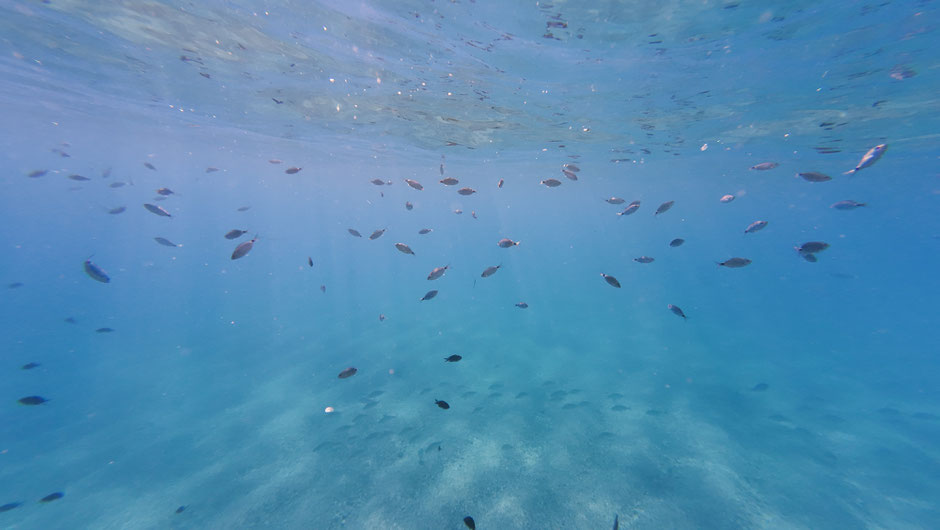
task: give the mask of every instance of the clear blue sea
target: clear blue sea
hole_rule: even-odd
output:
[[[940,527],[940,159],[940,5],[933,1],[569,1],[403,0],[391,2],[88,0],[0,1],[0,529],[468,529],[546,529],[634,529],[927,529]]]

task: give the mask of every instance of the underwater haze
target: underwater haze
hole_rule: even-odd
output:
[[[940,54],[940,4],[934,1],[564,1],[408,0],[381,2],[110,0],[0,1],[0,249],[0,529],[617,529],[929,529],[940,522],[940,279]]]

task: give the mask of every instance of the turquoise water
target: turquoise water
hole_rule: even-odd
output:
[[[0,146],[2,195],[0,337],[0,528],[463,528],[466,515],[481,529],[558,528],[630,528],[932,528],[940,518],[940,399],[937,362],[940,235],[938,171],[938,10],[934,2],[564,2],[558,3],[416,2],[337,4],[305,2],[52,2],[0,2]],[[875,164],[847,176],[870,147],[889,145]],[[813,240],[830,244],[810,263],[793,248]],[[106,271],[111,282],[97,282],[82,270],[87,259]],[[733,256],[753,260],[742,269],[715,266]],[[257,238],[249,254],[232,261],[236,245]],[[867,204],[850,212],[830,207],[843,199]],[[809,183],[797,173],[822,172],[833,180]],[[634,199],[642,202],[635,214],[617,216]],[[561,173],[566,164],[578,166],[577,182]],[[759,219],[768,227],[745,235],[744,228]],[[16,401],[30,395],[49,400],[34,406]],[[150,213],[143,204],[160,205],[171,217]],[[223,237],[232,228],[248,231],[235,241]],[[445,266],[443,278],[426,280],[433,268]]]

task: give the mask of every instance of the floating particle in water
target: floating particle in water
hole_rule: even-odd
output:
[[[430,290],[418,301],[425,301],[430,300],[437,296],[438,292],[437,290]]]
[[[417,181],[416,180],[408,179],[404,179],[405,182],[412,188],[418,190],[423,190],[423,185]]]
[[[798,176],[809,182],[823,182],[827,181],[832,180],[832,177],[818,172],[805,172],[803,173],[798,173]]]
[[[671,209],[674,204],[675,201],[669,201],[662,203],[657,209],[654,214],[654,215],[658,215],[663,213]]]
[[[170,213],[161,207],[153,204],[145,203],[143,206],[149,211],[154,214],[160,216],[168,217],[172,217]]]
[[[860,207],[865,207],[867,203],[860,203],[853,200],[845,200],[834,203],[829,207],[839,210],[853,210]]]
[[[440,408],[445,410],[450,408],[450,406],[446,401],[440,400],[436,400],[435,398],[435,404]]]
[[[439,278],[444,275],[449,266],[448,264],[447,266],[434,268],[428,275],[427,280],[434,280]]]
[[[355,237],[362,237],[361,233],[355,229],[349,228],[348,230],[347,228],[348,233]]]
[[[716,263],[720,266],[731,268],[739,268],[744,267],[752,263],[752,260],[745,258],[737,257],[733,257],[725,261]]]
[[[673,313],[676,315],[685,319],[687,318],[681,308],[675,305],[671,304],[667,304],[667,308]]]
[[[608,275],[604,273],[600,274],[607,283],[612,286],[616,288],[621,288],[621,284],[619,282],[614,276]]]
[[[508,238],[504,238],[499,240],[497,244],[501,248],[508,248],[520,245],[520,241],[514,241]]]
[[[395,248],[399,250],[401,252],[406,254],[415,255],[415,254],[411,248],[406,244],[402,243],[395,243]]]
[[[885,152],[887,148],[887,144],[879,144],[866,152],[856,166],[856,167],[851,170],[844,173],[845,174],[852,174],[870,166],[877,162]]]
[[[625,200],[619,197],[615,197],[613,196],[605,200],[606,203],[617,205],[622,204],[626,201]]]
[[[670,240],[669,246],[672,247],[678,247],[684,244],[685,240],[681,238],[676,238],[671,241]]]
[[[552,178],[551,178],[540,181],[540,183],[546,186],[551,188],[560,186],[562,184],[559,180]]]
[[[110,283],[110,278],[106,272],[97,265],[89,260],[85,260],[83,265],[85,273],[90,277],[95,280],[104,283]]]
[[[249,253],[252,249],[254,244],[257,240],[257,238],[254,238],[249,241],[239,244],[234,250],[231,256],[232,260],[240,259]]]
[[[445,362],[457,362],[461,360],[462,356],[454,354],[449,356],[445,358],[444,359]]]
[[[49,400],[41,396],[33,395],[35,396],[28,396],[18,399],[18,403],[23,405],[32,406],[39,405],[45,403]]]
[[[444,185],[450,186],[455,185],[459,183],[458,179],[451,177],[446,177],[448,178],[441,179],[439,182]]]
[[[501,265],[496,265],[498,266],[490,266],[485,269],[484,270],[481,274],[481,277],[485,278],[491,276],[497,272],[501,267]]]
[[[759,231],[766,227],[769,223],[767,221],[759,220],[750,224],[745,228],[744,233],[751,233]]]
[[[763,162],[750,167],[749,170],[759,170],[764,171],[773,169],[779,166],[779,163],[775,162]]]
[[[286,175],[287,174],[295,174],[301,171],[303,169],[300,167],[291,167],[285,170]]]
[[[382,236],[385,232],[388,229],[378,229],[373,232],[369,237],[370,240],[375,240]]]
[[[344,369],[338,374],[338,378],[345,379],[353,376],[358,372],[357,368],[353,367],[349,367]]]

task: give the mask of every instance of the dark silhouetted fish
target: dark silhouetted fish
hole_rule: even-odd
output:
[[[250,206],[242,206],[237,209],[238,212],[243,212],[247,211],[252,207]]]
[[[805,172],[803,173],[798,173],[798,176],[809,182],[823,182],[827,181],[832,180],[832,177],[818,172]]]
[[[662,203],[657,209],[654,214],[654,215],[658,215],[663,213],[671,209],[674,204],[675,201],[669,201]]]
[[[504,238],[500,240],[499,240],[497,244],[500,248],[509,248],[513,246],[516,246],[520,244],[520,242],[511,240],[512,239]]]
[[[362,237],[360,233],[357,230],[350,228],[349,227],[348,231],[352,236],[357,237]]]
[[[613,530],[619,530],[619,514],[615,514],[615,520],[613,526]]]
[[[40,503],[47,503],[64,497],[64,493],[60,492],[55,492],[46,496],[39,500]]]
[[[519,302],[515,304],[513,304],[517,307],[522,309],[526,309],[530,306],[525,302]]]
[[[42,404],[48,401],[47,399],[40,396],[34,396],[29,396],[23,397],[18,400],[19,404],[33,406]]]
[[[763,162],[765,163],[760,163],[750,167],[750,170],[768,170],[773,169],[779,166],[779,163],[773,162]]]
[[[769,387],[769,385],[765,383],[759,383],[750,389],[752,390],[750,391],[757,392],[761,392],[766,391]]]
[[[375,230],[369,237],[370,240],[375,240],[382,236],[387,229],[378,229],[380,230]]]
[[[558,180],[553,178],[543,180],[539,182],[548,187],[557,187],[561,185],[561,181]]]
[[[450,406],[446,401],[440,400],[436,400],[435,398],[435,404],[440,408],[445,410],[450,408]]]
[[[562,169],[562,173],[563,173],[565,177],[571,180],[576,181],[578,180],[578,177],[575,172],[573,172],[567,169]]]
[[[147,210],[154,214],[159,216],[172,217],[170,213],[161,207],[153,204],[145,203],[144,206]]]
[[[500,179],[497,186],[498,188],[502,188],[504,184],[504,179]]]
[[[122,206],[120,207],[113,208],[109,210],[108,209],[108,213],[114,215],[122,213],[126,211],[126,207]]]
[[[580,168],[577,165],[573,164],[569,164],[567,163],[563,165],[563,168],[576,173],[580,172]]]
[[[407,208],[405,209],[410,211],[413,210],[414,206],[411,202],[407,202],[406,200],[405,207]]]
[[[457,362],[461,360],[462,356],[454,354],[455,355],[449,355],[451,356],[444,358],[445,362]]]
[[[621,285],[618,280],[614,277],[610,275],[604,274],[606,273],[601,273],[601,275],[608,284],[616,288],[620,288],[622,286]]]
[[[30,370],[35,368],[41,366],[41,364],[36,362],[29,362],[29,363],[22,365],[21,368],[23,370]]]
[[[167,239],[162,237],[155,237],[154,240],[159,244],[164,246],[173,247],[177,247],[180,246]]]
[[[214,172],[219,171],[219,168],[210,166],[205,169],[205,173],[210,173]]]
[[[155,166],[148,162],[143,163],[143,165],[149,169],[154,170],[156,170]]]
[[[0,513],[9,511],[14,509],[22,505],[22,503],[20,502],[11,502],[13,503],[8,503],[1,506],[0,507]]]
[[[248,254],[252,250],[254,242],[256,242],[257,238],[254,238],[246,242],[241,243],[236,247],[231,256],[231,259],[234,260],[241,258]]]
[[[47,174],[48,170],[34,170],[26,175],[30,178],[38,178],[43,176]]]
[[[381,186],[385,185],[385,182],[383,180],[376,178],[369,181],[376,186]]]
[[[444,275],[444,274],[449,267],[449,265],[447,266],[434,268],[428,275],[427,280],[434,280],[439,278]]]
[[[182,513],[186,510],[186,506],[184,505],[180,505],[175,511],[176,514],[178,514]]]
[[[127,184],[124,182],[114,182],[108,185],[111,188],[119,188],[124,186]]]
[[[442,184],[449,186],[455,185],[459,183],[458,179],[452,177],[448,177],[438,181]]]
[[[107,327],[103,327],[95,330],[97,334],[98,333],[111,333],[115,331],[113,328]]]
[[[89,260],[84,260],[84,270],[87,275],[93,279],[103,283],[110,283],[110,278],[105,271],[95,264]]]
[[[338,378],[343,379],[349,378],[357,373],[357,368],[353,367],[348,367],[343,370],[339,373]]]
[[[313,266],[313,262],[312,257],[309,257],[308,255],[308,261],[307,259],[308,266],[312,268]]]
[[[430,290],[418,301],[425,301],[430,300],[437,296],[438,292],[437,290]]]
[[[227,239],[232,240],[239,238],[247,232],[247,230],[233,229],[228,232],[223,236]]]
[[[797,247],[794,247],[799,253],[804,254],[814,254],[823,251],[830,247],[828,243],[822,242],[813,241],[811,242],[807,242]]]
[[[156,190],[156,194],[157,193],[162,196],[166,196],[173,195],[174,193],[171,189],[164,187]]]
[[[492,266],[488,267],[481,273],[481,277],[485,278],[491,276],[497,272],[500,269],[501,265],[496,265],[498,266]]]
[[[799,253],[800,256],[805,260],[809,262],[814,263],[818,262],[818,258],[813,254],[809,253]]]
[[[611,197],[605,200],[606,203],[617,205],[622,204],[626,201],[625,200],[619,197]]]
[[[475,530],[475,522],[473,518],[469,516],[465,516],[463,520],[464,524],[466,525],[469,530]]]
[[[90,181],[91,179],[82,175],[78,174],[71,174],[66,178],[77,181]]]
[[[415,254],[412,250],[407,244],[401,243],[395,243],[395,247],[401,252],[406,254],[415,255]]]
[[[879,160],[888,147],[887,144],[879,144],[865,153],[855,168],[843,174],[853,174],[865,168],[869,167]]]
[[[744,233],[749,233],[756,232],[763,229],[768,225],[767,221],[760,220],[754,222],[750,224],[745,228]]]
[[[630,215],[636,212],[640,206],[641,202],[639,201],[633,201],[622,211],[617,214],[620,216],[625,216]]]
[[[416,181],[411,179],[404,179],[405,182],[412,188],[418,190],[423,190],[423,185]]]
[[[322,293],[326,293],[326,289],[327,290],[325,285],[321,285],[320,288],[320,289]]]
[[[14,282],[7,285],[8,290],[9,289],[16,289],[24,286],[25,285],[21,282]]]
[[[667,307],[672,313],[685,319],[687,318],[681,308],[677,306],[672,304],[668,304]]]
[[[458,190],[457,193],[461,195],[468,196],[473,194],[477,192],[473,189],[468,187],[465,187]]]
[[[685,241],[685,240],[681,238],[677,238],[670,241],[669,246],[672,247],[678,247],[682,245]]]
[[[430,228],[424,228],[420,230],[419,230],[418,234],[424,235],[430,233],[434,230]]]
[[[732,268],[739,268],[744,267],[753,262],[750,259],[737,257],[733,257],[723,262],[718,262],[717,265]]]
[[[641,256],[633,259],[637,262],[639,263],[644,264],[652,263],[655,259],[651,257],[647,256]]]
[[[285,170],[286,175],[287,174],[295,174],[301,171],[303,169],[300,167],[291,167]]]
[[[866,206],[866,203],[859,203],[855,201],[851,200],[844,200],[835,203],[831,205],[831,208],[839,210],[853,210],[857,208]]]

